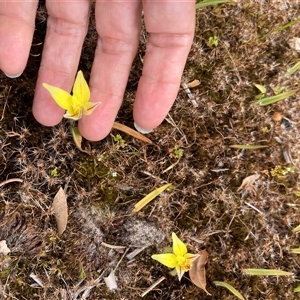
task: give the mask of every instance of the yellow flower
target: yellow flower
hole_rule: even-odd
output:
[[[90,91],[87,83],[84,78],[82,71],[79,71],[77,74],[71,95],[67,92],[62,89],[58,88],[59,87],[52,86],[44,82],[43,85],[49,92],[57,104],[62,108],[66,110],[64,117],[69,119],[78,120],[84,115],[90,115],[93,111],[101,102],[92,103],[94,102],[89,102],[90,96]]]
[[[172,237],[173,245],[172,249],[173,253],[156,254],[151,256],[152,258],[153,259],[158,261],[162,264],[170,268],[176,268],[174,269],[178,276],[178,277],[180,281],[183,275],[183,274],[191,269],[193,261],[200,255],[196,254],[193,254],[187,253],[187,248],[185,244],[179,239],[175,233],[172,233]]]

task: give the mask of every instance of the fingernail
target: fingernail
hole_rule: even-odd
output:
[[[136,130],[143,134],[147,134],[153,131],[153,129],[145,129],[141,127],[134,122],[134,127],[135,125]]]
[[[12,75],[4,73],[7,77],[12,79],[17,78],[21,76],[23,72],[20,73],[15,75]]]

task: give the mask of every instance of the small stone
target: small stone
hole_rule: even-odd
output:
[[[2,254],[6,255],[12,251],[8,248],[8,247],[5,240],[1,240],[0,243],[0,254]]]
[[[282,119],[282,114],[279,112],[275,112],[272,117],[272,120],[276,122],[280,122]]]
[[[300,38],[298,37],[294,37],[288,40],[288,44],[291,48],[297,50],[295,51],[300,51]]]

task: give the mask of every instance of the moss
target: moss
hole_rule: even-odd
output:
[[[102,163],[98,161],[94,158],[92,158],[83,154],[80,159],[77,160],[72,162],[72,165],[76,173],[76,177],[89,180],[92,179],[96,179],[98,180],[108,175],[108,170],[106,166]]]

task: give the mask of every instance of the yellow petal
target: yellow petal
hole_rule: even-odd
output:
[[[176,270],[178,277],[179,281],[180,281],[184,273],[188,271],[189,269],[186,268],[182,266],[178,265],[176,265]]]
[[[151,256],[151,258],[158,261],[162,264],[170,268],[175,268],[177,264],[177,260],[175,255],[172,253],[167,253],[163,254],[156,254]]]
[[[173,247],[173,251],[176,256],[185,256],[183,255],[187,254],[187,248],[185,244],[180,240],[174,232],[172,233]]]
[[[195,259],[196,260],[200,255],[198,254],[194,254],[188,253],[183,256],[188,260],[188,262],[190,265],[191,266]]]
[[[72,93],[73,91],[73,101],[77,104],[79,104],[83,106],[85,104],[89,101],[90,97],[90,91],[87,83],[83,75],[82,71],[78,71],[73,88]]]
[[[82,112],[80,111],[76,112],[72,111],[69,110],[68,112],[67,110],[63,117],[69,119],[75,120],[76,121],[80,119],[81,119],[82,115]]]
[[[94,110],[100,103],[101,102],[89,102],[85,104],[85,106],[84,113],[82,114],[89,115],[94,111]]]
[[[72,104],[71,106],[72,100],[72,96],[64,90],[54,86],[48,85],[50,84],[43,83],[43,87],[48,90],[51,95],[57,104],[62,108],[66,110],[72,110]]]

